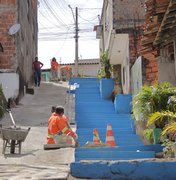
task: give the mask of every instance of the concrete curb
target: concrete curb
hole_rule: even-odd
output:
[[[174,160],[162,161],[156,161],[156,159],[152,159],[148,160],[143,160],[137,161],[139,160],[125,161],[95,161],[87,162],[89,161],[84,161],[71,163],[70,167],[71,171],[71,175],[74,177],[84,178],[91,179],[112,179],[116,180],[120,179],[127,180],[135,180],[137,179],[144,180],[148,179],[153,180],[175,180],[176,174],[175,167],[176,169],[176,163]]]

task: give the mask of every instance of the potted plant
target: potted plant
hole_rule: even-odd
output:
[[[112,71],[112,65],[110,64],[109,57],[109,51],[107,50],[104,52],[103,53],[101,49],[101,53],[100,60],[101,65],[100,69],[98,73],[98,77],[100,80],[100,93],[102,98],[105,99],[110,99],[114,88],[114,81],[111,77]]]

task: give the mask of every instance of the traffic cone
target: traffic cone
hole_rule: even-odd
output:
[[[95,127],[93,130],[93,142],[96,143],[102,143],[99,136],[98,131]]]
[[[110,146],[116,146],[116,142],[115,141],[112,129],[112,125],[111,124],[107,124],[106,135],[106,144]]]

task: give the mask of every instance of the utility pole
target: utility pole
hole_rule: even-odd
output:
[[[79,39],[78,33],[79,29],[78,28],[78,9],[76,6],[75,12],[76,10],[75,15],[76,13],[75,24],[75,76],[78,77],[78,37]]]
[[[75,71],[75,77],[78,77],[78,37],[79,39],[78,33],[79,29],[78,28],[78,9],[76,6],[75,13],[75,17],[74,15],[72,7],[69,5],[67,6],[71,9],[73,17],[75,24],[75,37],[74,35],[75,41],[75,62],[74,60],[75,64],[75,69],[74,67]]]

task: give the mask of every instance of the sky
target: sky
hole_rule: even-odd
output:
[[[96,33],[97,32],[93,31],[94,26],[99,24],[103,2],[103,0],[43,0],[39,0],[38,13],[38,24],[39,28],[38,41],[38,55],[39,59],[44,65],[43,69],[50,68],[50,60],[54,57],[56,57],[57,61],[63,63],[74,63],[75,55],[75,41],[74,37],[75,33],[75,20],[74,22],[75,14],[75,8],[78,7],[78,26],[79,30],[78,49],[78,55],[79,59],[99,58],[99,41],[96,37]],[[70,9],[68,5],[70,5]]]

